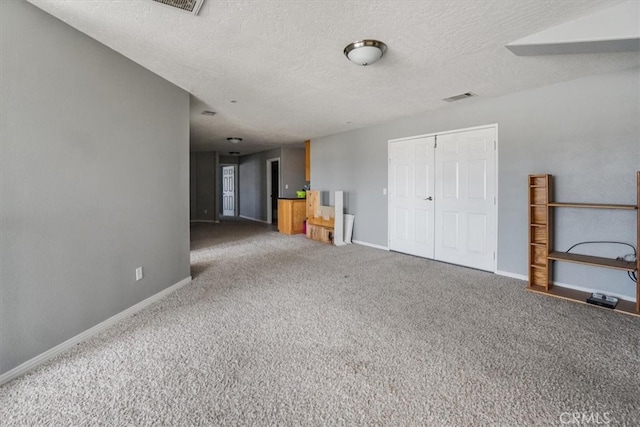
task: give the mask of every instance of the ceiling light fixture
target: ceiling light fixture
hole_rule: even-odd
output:
[[[386,44],[380,41],[367,39],[351,43],[345,47],[343,52],[346,57],[352,62],[359,65],[366,66],[372,64],[377,61],[383,56],[387,49]]]
[[[236,144],[243,141],[243,139],[238,137],[228,137],[227,140],[232,143]]]

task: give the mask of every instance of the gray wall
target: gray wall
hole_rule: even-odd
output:
[[[195,220],[197,213],[197,153],[193,152],[189,155],[190,179],[189,188],[190,192],[190,220]]]
[[[0,372],[7,371],[189,276],[189,98],[188,94],[24,1],[1,1],[0,10],[0,230]],[[136,283],[134,271],[137,266],[144,266],[145,279]]]
[[[220,154],[219,159],[220,164],[229,165],[235,164],[236,166],[239,162],[239,157],[237,156],[229,156],[221,155]]]
[[[527,174],[550,173],[556,177],[556,201],[584,201],[635,204],[635,173],[640,167],[640,70],[633,69],[617,73],[588,77],[493,99],[462,101],[442,111],[402,119],[373,127],[312,140],[312,187],[319,190],[343,189],[347,192],[346,211],[355,215],[354,239],[387,247],[387,199],[381,191],[387,186],[387,141],[391,139],[489,124],[498,123],[499,151],[498,270],[521,275],[527,275]],[[621,240],[635,245],[635,215],[630,211],[563,210],[558,212],[557,222],[556,247],[564,251],[573,243],[586,240]],[[558,263],[556,281],[633,297],[636,287],[623,272]],[[580,248],[580,252],[606,256],[618,256],[631,252],[630,248],[606,245],[602,247]]]
[[[217,164],[215,152],[194,152],[190,154],[190,172],[191,176],[190,189],[191,209],[190,220],[198,220],[213,221],[217,219],[216,210],[216,196],[217,192],[216,181],[217,176],[216,172]]]
[[[248,218],[264,221],[267,219],[266,204],[266,160],[274,158],[278,158],[282,159],[282,150],[280,148],[270,150],[240,157],[239,164],[239,215]],[[282,180],[278,189],[282,190]],[[279,170],[282,177],[282,169]],[[280,162],[280,169],[282,166],[282,162]]]
[[[282,169],[281,173],[282,183],[282,188],[280,191],[280,196],[287,198],[296,197],[296,191],[301,190],[306,183],[305,178],[305,149],[298,147],[282,146]]]

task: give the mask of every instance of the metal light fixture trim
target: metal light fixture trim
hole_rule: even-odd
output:
[[[350,61],[358,65],[367,66],[379,60],[383,56],[387,49],[386,44],[378,40],[366,39],[351,43],[345,47],[343,53]]]
[[[238,137],[228,137],[227,140],[232,143],[236,144],[243,141],[243,139]]]

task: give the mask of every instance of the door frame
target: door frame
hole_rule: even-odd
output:
[[[266,162],[266,199],[267,216],[266,223],[271,224],[273,220],[273,207],[272,200],[273,200],[271,192],[272,184],[272,171],[273,163],[278,162],[278,192],[281,193],[281,167],[280,156],[275,158],[267,159]],[[276,196],[279,197],[280,193]]]
[[[389,188],[390,180],[389,173],[390,169],[389,165],[390,161],[390,144],[396,142],[404,141],[434,136],[456,133],[485,129],[494,129],[495,137],[495,148],[494,152],[495,160],[495,164],[494,177],[496,186],[495,191],[495,220],[494,224],[495,230],[494,242],[495,254],[492,272],[498,271],[497,267],[499,250],[498,244],[499,240],[498,218],[499,214],[499,140],[498,123],[489,124],[452,130],[416,135],[388,140],[387,147],[387,189]],[[389,243],[391,235],[391,217],[389,214],[390,204],[388,196],[388,192],[386,192],[387,196],[387,248],[389,248]],[[437,200],[433,202],[437,203]],[[437,156],[437,151],[435,155]]]

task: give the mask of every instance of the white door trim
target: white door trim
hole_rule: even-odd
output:
[[[444,131],[435,132],[388,140],[387,149],[387,160],[389,158],[390,150],[390,144],[394,142],[411,140],[421,138],[476,130],[493,128],[495,136],[495,148],[494,152],[495,158],[495,166],[494,170],[495,176],[495,223],[494,246],[496,255],[493,264],[493,272],[498,271],[498,258],[499,250],[498,246],[499,236],[498,220],[499,204],[499,153],[499,139],[498,122],[490,124]],[[389,243],[391,229],[390,218],[388,214],[387,235],[387,243]],[[389,160],[388,160],[387,167],[387,177],[389,174]],[[387,198],[387,212],[390,208],[388,199]]]
[[[498,219],[499,211],[499,182],[498,180],[499,176],[498,172],[499,164],[499,139],[498,124],[496,123],[488,127],[493,127],[495,131],[495,148],[494,152],[495,160],[495,169],[494,167],[495,178],[494,176],[496,186],[495,191],[495,225],[495,237],[494,246],[495,254],[493,268],[493,273],[496,273],[498,270],[498,244],[499,240],[498,237],[499,231],[498,227],[499,223]]]
[[[273,210],[271,193],[272,183],[272,166],[274,162],[278,162],[278,185],[278,190],[280,194],[281,191],[280,178],[281,172],[280,165],[280,157],[265,160],[266,162],[266,193],[267,201],[266,199],[267,217],[267,223],[271,224],[273,220]],[[281,196],[279,194],[277,196]]]
[[[471,127],[452,130],[443,131],[417,135],[407,137],[399,138],[388,140],[388,143],[393,142],[409,140],[428,137],[433,136],[444,135],[453,133],[457,133],[470,131],[482,129],[493,128],[498,129],[498,123],[489,124],[485,125]]]

